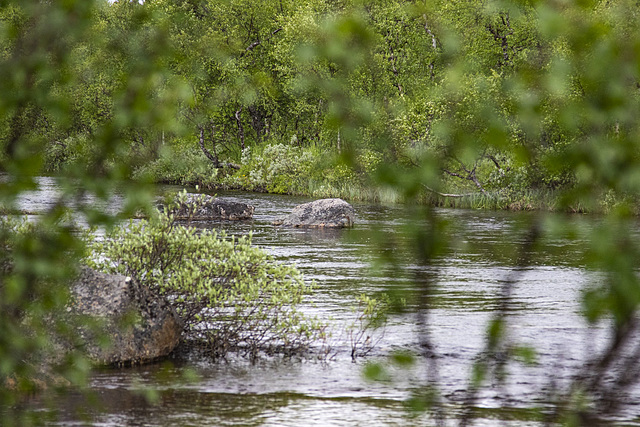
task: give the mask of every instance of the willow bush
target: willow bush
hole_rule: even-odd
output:
[[[195,344],[204,344],[216,356],[223,356],[230,351],[240,350],[253,357],[262,352],[272,353],[279,352],[290,354],[303,351],[315,340],[321,337],[324,328],[320,323],[302,314],[298,308],[311,288],[296,267],[276,262],[264,251],[251,245],[251,236],[234,237],[215,230],[196,228],[190,222],[178,222],[168,210],[144,220],[132,221],[109,232],[103,240],[95,240],[91,246],[92,254],[91,267],[110,273],[121,273],[132,277],[168,298],[185,323],[185,340]]]
[[[281,144],[265,145],[261,150],[247,148],[242,152],[241,165],[239,171],[225,180],[225,184],[233,188],[242,188],[255,191],[264,191],[272,193],[287,193],[292,194],[304,192],[308,186],[308,181],[314,167],[314,159],[311,153],[298,147]]]

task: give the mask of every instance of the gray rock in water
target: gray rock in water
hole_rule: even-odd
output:
[[[185,202],[180,204],[176,210],[175,208],[172,212],[177,219],[210,220],[247,220],[252,218],[254,210],[253,206],[244,203],[221,199],[203,194],[187,194]]]
[[[120,275],[111,275],[84,268],[71,289],[72,296],[69,311],[76,314],[88,316],[97,320],[101,327],[101,333],[110,338],[111,344],[105,348],[98,343],[94,333],[87,328],[82,328],[79,332],[86,347],[86,351],[91,359],[100,364],[119,364],[144,363],[168,355],[179,343],[183,328],[182,322],[174,310],[166,300],[130,278]]]
[[[281,225],[287,227],[318,228],[337,228],[352,227],[354,223],[355,215],[354,209],[350,204],[339,198],[323,199],[303,204],[295,207],[289,216],[282,221]]]

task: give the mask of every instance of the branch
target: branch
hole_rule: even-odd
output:
[[[244,128],[241,121],[240,114],[242,111],[242,107],[235,112],[235,117],[237,122],[238,130],[238,134],[240,141],[242,151],[243,150],[245,149],[245,141]]]
[[[217,153],[214,155],[205,147],[204,142],[204,126],[197,126],[200,132],[199,139],[199,144],[201,149],[207,158],[212,161],[213,165],[216,169],[220,169],[225,167],[237,170],[240,169],[240,166],[234,163],[228,162],[220,162],[218,158]],[[212,125],[212,139],[213,137],[213,123]],[[214,154],[215,152],[215,140],[214,142]]]
[[[485,26],[492,35],[495,40],[500,42],[504,61],[502,65],[507,66],[511,64],[511,59],[509,53],[510,46],[508,41],[507,36],[513,35],[513,30],[510,24],[510,18],[508,14],[500,14],[501,24],[509,30],[507,31],[502,30],[492,24],[488,23]]]
[[[455,172],[452,172],[446,169],[443,169],[441,170],[451,176],[457,177],[464,180],[468,179],[468,178],[461,175]]]
[[[399,73],[396,64],[396,58],[395,53],[392,46],[392,40],[390,39],[391,35],[389,31],[387,41],[389,51],[389,55],[388,59],[391,65],[391,70],[396,80],[396,87],[398,88],[399,94],[402,98],[404,96],[403,91],[402,85],[400,84],[399,77]]]
[[[428,22],[426,14],[423,14],[424,22],[425,20],[424,27],[424,28],[428,34],[431,38],[432,43],[432,47],[436,50],[438,45],[436,36],[433,33],[430,29],[428,25]],[[434,62],[432,60],[429,65],[430,72],[430,76],[432,80],[435,78],[434,66]]]
[[[478,188],[483,194],[488,195],[488,192],[484,189],[482,185],[477,178],[475,172],[475,168],[470,171],[463,166],[462,164],[462,168],[469,174],[466,176],[461,175],[455,172],[452,172],[446,169],[442,169],[442,171],[450,175],[461,179],[468,180],[472,181]]]
[[[244,57],[245,55],[251,51],[256,47],[262,44],[261,40],[256,40],[248,46],[245,50],[240,56],[240,58]],[[269,38],[267,38],[267,42],[269,40],[276,34],[282,30],[282,28],[278,28],[272,32]]]
[[[476,185],[483,194],[488,195],[487,191],[484,189],[482,185],[478,180],[475,175],[475,169],[474,172],[472,176],[470,176],[470,180]]]
[[[437,50],[437,40],[435,36],[429,28],[426,14],[423,14],[423,17],[425,21],[424,27],[426,31],[430,36],[432,40],[432,45],[435,51],[436,48]]]
[[[442,193],[427,186],[423,184],[421,185],[427,190],[437,195],[442,197],[455,198],[461,198],[466,196],[470,196],[474,195],[474,193],[456,194]]]
[[[489,154],[485,154],[484,157],[492,161],[497,168],[498,170],[502,171],[502,168],[497,160],[494,156]]]
[[[498,296],[497,306],[489,325],[502,323],[506,326],[511,309],[513,291],[521,280],[524,274],[532,263],[533,248],[540,238],[541,234],[541,224],[536,220],[530,227],[523,243],[519,245],[519,255],[516,259],[516,265],[510,271],[507,276],[502,282]],[[487,379],[492,370],[494,376],[499,375],[499,370],[504,368],[507,361],[500,353],[508,353],[510,346],[505,331],[492,338],[488,333],[485,339],[484,348],[477,356],[476,368],[483,372]],[[465,427],[471,424],[478,399],[480,390],[485,379],[476,383],[472,381],[465,393],[464,402],[464,408],[458,426]]]
[[[209,160],[213,162],[215,168],[219,168],[219,162],[217,156],[212,155],[206,147],[205,148],[204,141],[204,127],[202,126],[198,126],[200,135],[199,136],[199,144],[202,151]]]

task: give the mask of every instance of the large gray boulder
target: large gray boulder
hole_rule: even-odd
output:
[[[247,220],[253,218],[254,207],[244,203],[223,199],[202,194],[187,194],[184,198],[178,202],[177,208],[172,209],[172,214],[178,219],[207,220],[229,220],[233,221],[240,220]]]
[[[296,206],[292,211],[291,214],[282,221],[281,225],[285,227],[318,228],[337,228],[352,227],[354,223],[355,215],[354,209],[350,204],[339,198],[334,198],[330,199],[322,199]]]
[[[79,331],[80,337],[85,346],[85,351],[94,362],[101,364],[135,364],[147,362],[168,355],[179,343],[183,328],[182,322],[174,310],[165,299],[151,292],[147,287],[128,277],[101,273],[85,267],[71,288],[72,300],[68,311],[78,315],[89,316],[97,321],[99,333],[87,327],[81,327]],[[105,347],[100,345],[100,335],[106,336],[112,344]]]

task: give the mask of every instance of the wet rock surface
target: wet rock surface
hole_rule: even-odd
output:
[[[296,206],[288,217],[283,220],[280,225],[287,227],[316,228],[339,228],[352,227],[354,223],[355,213],[353,206],[341,199],[336,198],[330,199],[322,199]]]
[[[248,204],[214,197],[203,194],[187,194],[185,200],[179,204],[177,208],[173,209],[172,212],[177,219],[208,220],[230,220],[232,221],[253,219],[254,207]]]
[[[165,299],[151,292],[148,288],[125,276],[105,274],[85,267],[76,281],[72,285],[72,301],[68,309],[73,314],[87,316],[96,320],[99,326],[98,331],[83,327],[78,331],[81,339],[85,344],[85,351],[94,362],[101,364],[131,364],[144,363],[168,355],[179,343],[183,327],[182,323],[175,311]],[[111,345],[104,347],[100,345],[101,335],[109,338]]]

